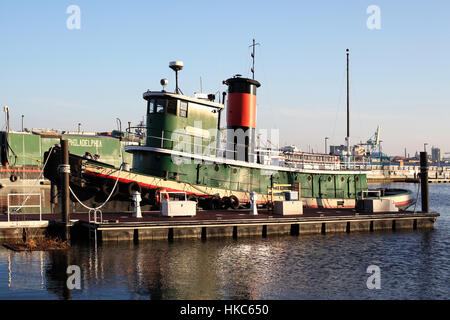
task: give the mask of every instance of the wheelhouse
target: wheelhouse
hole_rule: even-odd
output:
[[[143,97],[147,102],[147,136],[146,145],[149,146],[210,155],[215,155],[218,136],[218,131],[220,123],[220,114],[224,107],[223,105],[209,100],[194,98],[172,93],[164,92],[151,92],[149,91],[144,93]]]

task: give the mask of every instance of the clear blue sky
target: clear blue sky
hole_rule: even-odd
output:
[[[345,64],[345,48],[351,51],[351,131],[352,143],[368,139],[380,124],[384,151],[393,154],[413,153],[423,149],[424,142],[450,152],[450,1],[440,1],[233,1],[2,1],[0,7],[0,105],[10,105],[13,129],[20,129],[20,117],[25,114],[25,127],[67,129],[75,130],[80,121],[83,130],[112,130],[118,116],[125,124],[130,121],[135,124],[145,115],[145,104],[141,94],[147,89],[160,90],[159,80],[164,77],[169,78],[169,90],[174,87],[174,75],[167,65],[170,60],[182,60],[186,66],[180,75],[180,86],[184,93],[190,95],[199,90],[202,76],[203,92],[225,91],[221,81],[237,73],[250,76],[250,45],[253,37],[259,42],[256,55],[256,77],[262,84],[258,92],[258,127],[263,128],[279,128],[281,143],[296,144],[305,150],[310,144],[315,150],[324,151],[324,137],[330,137],[329,144],[342,144],[346,135]],[[73,4],[81,8],[81,30],[70,30],[66,28],[67,7]],[[365,24],[369,16],[365,11],[369,5],[378,5],[381,11],[381,30],[369,30]]]

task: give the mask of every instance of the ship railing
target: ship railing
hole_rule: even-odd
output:
[[[131,127],[131,126],[127,128],[126,129],[124,137],[125,145],[141,145],[143,141],[145,143],[147,132],[147,127],[145,126],[135,126]]]
[[[234,155],[248,147],[248,157],[256,160],[258,156],[262,157],[267,156],[273,156],[276,152],[278,155],[281,151],[269,150],[264,151],[256,148],[258,152],[251,152],[252,148],[240,143],[235,144],[237,150],[231,150],[219,145],[227,145],[227,141],[222,141],[223,136],[215,137],[215,139],[205,138],[199,135],[167,130],[161,130],[161,135],[148,135],[149,127],[141,126],[127,128],[127,136],[131,137],[136,133],[131,132],[134,130],[140,132],[144,131],[148,134],[143,135],[142,134],[136,135],[141,139],[139,145],[145,142],[153,146],[157,146],[161,148],[189,152],[196,154],[208,155],[209,156],[214,155],[218,157],[238,158]],[[171,138],[174,136],[179,137],[183,137],[181,141]],[[194,140],[194,142],[185,141],[188,139]]]
[[[39,208],[39,221],[42,221],[42,195],[39,193],[9,193],[7,196],[7,216],[8,222],[10,222],[11,208],[14,214],[15,213],[16,213],[23,208]],[[20,197],[25,198],[22,202],[21,204],[11,204],[15,202],[11,200],[13,197]],[[39,201],[39,204],[26,204],[29,200],[32,197],[38,197]]]
[[[222,147],[216,145],[224,143],[218,143],[216,139],[204,138],[196,135],[170,131],[168,130],[161,130],[161,136],[147,135],[147,142],[151,145],[166,149],[186,152],[199,155],[210,156],[214,156],[223,158],[238,159],[237,154],[246,148],[246,144],[236,144],[237,150],[233,150]],[[256,160],[258,156],[263,157],[265,155],[260,152],[258,153],[250,152],[251,148],[248,148],[248,159]],[[172,138],[173,133],[177,138],[183,137],[181,141]],[[188,139],[184,139],[185,136]],[[189,139],[191,141],[185,141]]]
[[[373,166],[366,162],[341,162],[339,166],[339,169],[342,170],[350,170],[367,171],[375,169],[373,167]]]
[[[341,170],[339,164],[321,164],[304,162],[300,163],[290,163],[288,162],[283,165],[290,168],[299,169],[321,170]]]
[[[150,143],[166,149],[182,151],[209,156],[214,156],[223,158],[236,159],[235,154],[240,151],[224,148],[216,148],[217,140],[206,139],[194,135],[179,133],[177,132],[176,134],[185,136],[195,141],[193,142],[175,140],[167,137],[173,131],[162,130],[161,136],[155,136],[151,135],[147,137]],[[304,160],[304,161],[294,163],[285,161],[283,166],[298,169],[330,170],[337,170],[335,171],[346,169],[341,167],[340,163],[332,163],[328,162],[320,163],[317,161],[310,161]],[[261,161],[259,162],[263,163],[262,159],[267,156],[273,156],[275,150],[268,150],[265,152],[259,148],[257,153],[248,152],[248,158],[255,160],[249,162],[256,162],[257,157],[260,157]],[[236,146],[242,150],[245,150],[245,144],[236,144]],[[355,165],[352,169],[358,168]],[[178,146],[175,149],[174,146]]]
[[[161,130],[161,135],[146,135],[146,141],[147,145],[182,152],[190,153],[194,155],[211,156],[222,158],[244,160],[253,163],[266,163],[265,158],[273,156],[277,153],[281,155],[281,152],[276,150],[266,150],[255,148],[258,152],[252,152],[252,148],[245,145],[237,143],[234,151],[223,146],[228,144],[222,141],[218,142],[219,136],[212,139],[192,134],[167,130]],[[356,162],[344,163],[325,161],[321,162],[316,160],[309,161],[305,159],[293,161],[282,161],[282,166],[297,169],[328,170],[362,170],[360,171],[371,170],[366,167],[367,163]],[[130,127],[128,133],[132,134],[132,129],[148,130],[147,127],[139,126],[141,127]],[[271,161],[268,164],[277,166],[277,164]],[[248,152],[243,151],[248,147]],[[172,138],[177,137],[177,139]],[[241,152],[244,154],[239,154]]]
[[[267,189],[267,197],[269,205],[270,208],[273,209],[274,198],[276,194],[278,194],[292,191],[296,191],[298,194],[298,200],[302,199],[301,198],[301,185],[300,183],[288,184],[283,184],[273,183],[272,186],[268,186]]]

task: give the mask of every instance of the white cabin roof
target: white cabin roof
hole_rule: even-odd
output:
[[[143,93],[143,98],[146,100],[151,97],[157,97],[166,96],[174,98],[200,104],[219,109],[224,109],[224,105],[219,103],[211,102],[213,101],[208,101],[204,99],[200,99],[183,95],[168,92],[160,91],[148,91]]]

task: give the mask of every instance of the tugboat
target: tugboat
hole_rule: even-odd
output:
[[[183,67],[182,61],[174,61],[168,66],[176,72],[175,92],[166,92],[167,79],[161,79],[163,89],[159,91],[146,91],[143,95],[147,107],[145,127],[129,128],[129,135],[133,129],[145,130],[145,136],[138,144],[125,146],[125,151],[133,155],[132,167],[117,167],[70,153],[71,177],[71,188],[78,199],[93,207],[106,199],[112,199],[102,210],[127,210],[133,206],[132,197],[136,190],[141,193],[143,200],[141,207],[145,210],[158,208],[162,196],[168,195],[162,191],[183,192],[188,193],[188,199],[197,201],[199,206],[205,209],[234,209],[250,206],[250,193],[256,194],[259,205],[269,206],[276,200],[284,199],[283,188],[299,193],[305,207],[336,208],[355,208],[357,198],[368,190],[365,172],[331,167],[313,169],[298,161],[270,162],[272,155],[280,150],[261,147],[256,135],[256,91],[261,85],[258,81],[237,75],[223,81],[228,90],[222,94],[222,101],[217,102],[214,94],[191,97],[184,95],[178,87],[178,73]],[[45,176],[55,184],[60,183],[57,169],[59,162],[59,147],[51,149],[49,163],[44,172]],[[226,130],[220,128],[221,116],[226,109]],[[412,196],[403,192],[409,205],[413,203]],[[399,204],[404,208],[406,203]]]

